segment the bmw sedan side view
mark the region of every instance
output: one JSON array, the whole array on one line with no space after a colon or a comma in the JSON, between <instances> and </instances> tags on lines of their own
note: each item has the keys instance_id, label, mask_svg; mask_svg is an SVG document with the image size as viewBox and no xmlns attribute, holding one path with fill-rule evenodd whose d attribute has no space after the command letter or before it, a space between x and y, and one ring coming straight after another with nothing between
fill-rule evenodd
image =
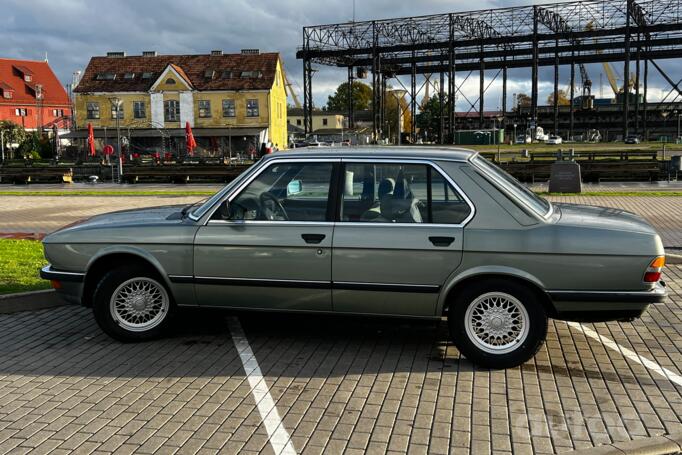
<instances>
[{"instance_id":1,"label":"bmw sedan side view","mask_svg":"<svg viewBox=\"0 0 682 455\"><path fill-rule=\"evenodd\" d=\"M109 335L121 341L147 340L161 335L181 306L248 310L395 316L438 320L446 315L453 341L463 355L481 366L500 368L517 366L534 356L546 338L548 318L583 321L629 320L640 316L650 304L663 301L666 292L660 278L665 259L661 240L650 224L637 215L611 208L551 203L539 197L476 152L458 149L390 148L343 148L282 152L268 155L206 201L189 207L168 206L100 215L50 234L43 241L49 265L40 272L64 298L92 308L98 325Z\"/></svg>"}]
</instances>

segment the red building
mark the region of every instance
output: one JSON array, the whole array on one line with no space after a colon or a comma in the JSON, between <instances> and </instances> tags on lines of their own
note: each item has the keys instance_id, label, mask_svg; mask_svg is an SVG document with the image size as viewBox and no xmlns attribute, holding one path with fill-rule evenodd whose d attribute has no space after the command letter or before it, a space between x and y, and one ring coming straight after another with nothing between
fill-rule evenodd
<instances>
[{"instance_id":1,"label":"red building","mask_svg":"<svg viewBox=\"0 0 682 455\"><path fill-rule=\"evenodd\" d=\"M0 58L0 121L8 120L23 126L29 130L36 130L40 124L44 129L52 129L55 125L61 130L68 129L72 117L71 104L64 88L46 61L17 60Z\"/></svg>"}]
</instances>

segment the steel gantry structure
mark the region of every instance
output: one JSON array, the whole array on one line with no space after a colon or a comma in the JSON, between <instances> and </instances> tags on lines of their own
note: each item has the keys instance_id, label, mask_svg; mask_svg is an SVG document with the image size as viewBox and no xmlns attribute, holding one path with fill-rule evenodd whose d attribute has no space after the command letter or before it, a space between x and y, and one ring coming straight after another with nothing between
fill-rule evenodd
<instances>
[{"instance_id":1,"label":"steel gantry structure","mask_svg":"<svg viewBox=\"0 0 682 455\"><path fill-rule=\"evenodd\" d=\"M644 63L642 121L646 131L648 63L657 59L682 58L682 0L591 0L402 18L303 27L303 42L296 55L303 61L304 85L304 125L306 134L312 132L312 102L313 64L347 68L349 81L364 71L371 73L373 90L373 129L375 138L381 138L385 104L384 99L387 79L402 76L410 76L409 93L412 112L416 113L417 75L440 75L438 96L448 113L440 116L440 141L444 141L445 133L455 131L455 101L465 78L458 82L456 74L478 72L480 79L478 101L468 101L472 109L478 109L479 127L483 127L484 96L487 89L483 77L486 71L497 71L495 78L502 73L502 116L506 117L507 69L512 68L531 68L531 126L537 120L539 67L554 66L554 118L556 127L558 116L557 102L559 66L571 65L571 118L573 118L575 65L579 65L581 79L586 82L585 63L623 62L624 85L623 108L623 135L629 134L631 124L628 79L631 61L636 61L636 99L639 100L640 62ZM636 102L636 129L640 128L640 103ZM349 124L353 124L353 107L349 97Z\"/></svg>"}]
</instances>

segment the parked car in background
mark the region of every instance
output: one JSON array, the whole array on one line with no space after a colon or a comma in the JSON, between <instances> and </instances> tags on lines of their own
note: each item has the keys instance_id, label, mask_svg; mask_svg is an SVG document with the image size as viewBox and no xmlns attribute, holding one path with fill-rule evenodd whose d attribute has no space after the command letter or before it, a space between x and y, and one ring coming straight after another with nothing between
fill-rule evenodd
<instances>
[{"instance_id":1,"label":"parked car in background","mask_svg":"<svg viewBox=\"0 0 682 455\"><path fill-rule=\"evenodd\" d=\"M515 144L529 144L532 142L532 138L530 136L524 135L518 135L515 140Z\"/></svg>"},{"instance_id":2,"label":"parked car in background","mask_svg":"<svg viewBox=\"0 0 682 455\"><path fill-rule=\"evenodd\" d=\"M554 145L562 144L562 139L560 136L554 135L550 135L546 142L547 144Z\"/></svg>"},{"instance_id":3,"label":"parked car in background","mask_svg":"<svg viewBox=\"0 0 682 455\"><path fill-rule=\"evenodd\" d=\"M122 341L145 340L159 336L169 325L179 306L252 310L392 316L436 320L447 317L452 339L463 355L477 364L497 368L517 366L531 358L540 348L547 334L548 318L585 321L628 320L640 316L650 304L663 301L666 291L660 280L665 255L660 237L645 219L622 210L547 202L474 151L425 148L344 148L278 152L266 156L205 202L184 207L172 206L125 211L96 216L48 235L43 241L49 265L40 272L65 299L91 307L98 325L111 336Z\"/></svg>"},{"instance_id":4,"label":"parked car in background","mask_svg":"<svg viewBox=\"0 0 682 455\"><path fill-rule=\"evenodd\" d=\"M640 137L635 135L630 135L626 137L624 141L625 144L638 144L642 141L640 141Z\"/></svg>"}]
</instances>

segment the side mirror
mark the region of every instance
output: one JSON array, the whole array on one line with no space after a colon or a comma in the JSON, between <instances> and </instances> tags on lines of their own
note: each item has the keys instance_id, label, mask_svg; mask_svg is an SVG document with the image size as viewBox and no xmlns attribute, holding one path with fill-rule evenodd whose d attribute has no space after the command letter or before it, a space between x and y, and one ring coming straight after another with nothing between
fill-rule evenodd
<instances>
[{"instance_id":1,"label":"side mirror","mask_svg":"<svg viewBox=\"0 0 682 455\"><path fill-rule=\"evenodd\" d=\"M218 212L218 216L223 220L227 220L231 219L232 215L232 212L228 200L224 200L220 205L217 211Z\"/></svg>"},{"instance_id":2,"label":"side mirror","mask_svg":"<svg viewBox=\"0 0 682 455\"><path fill-rule=\"evenodd\" d=\"M302 181L297 179L289 182L287 186L287 196L298 194L302 192Z\"/></svg>"}]
</instances>

